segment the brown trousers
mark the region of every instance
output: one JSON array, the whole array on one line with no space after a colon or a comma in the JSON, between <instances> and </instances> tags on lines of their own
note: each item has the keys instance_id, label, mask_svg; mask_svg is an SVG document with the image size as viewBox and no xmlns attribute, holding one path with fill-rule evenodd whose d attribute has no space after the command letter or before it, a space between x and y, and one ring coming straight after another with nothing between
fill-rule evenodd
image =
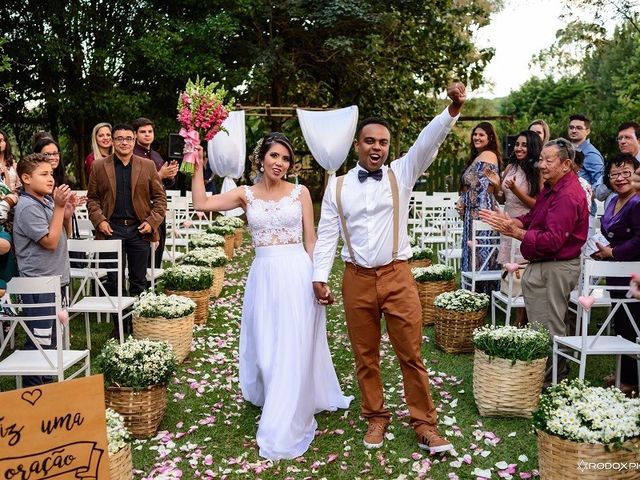
<instances>
[{"instance_id":1,"label":"brown trousers","mask_svg":"<svg viewBox=\"0 0 640 480\"><path fill-rule=\"evenodd\" d=\"M416 286L406 261L397 261L376 269L367 269L347 263L344 271L342 292L349 336L355 358L356 372L361 393L361 411L364 418L389 418L390 414L384 405L383 388L380 373L381 316L384 312L388 335L400 363L403 378L405 397L411 418L411 424L414 429L424 425L435 429L437 425L437 414L430 394L429 379L421 357L422 329L422 311Z\"/></svg>"}]
</instances>

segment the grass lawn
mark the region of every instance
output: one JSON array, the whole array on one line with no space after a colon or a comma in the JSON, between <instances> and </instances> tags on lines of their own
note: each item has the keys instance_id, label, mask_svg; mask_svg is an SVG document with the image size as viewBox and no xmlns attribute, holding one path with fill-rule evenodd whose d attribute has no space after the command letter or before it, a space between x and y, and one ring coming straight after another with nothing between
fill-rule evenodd
<instances>
[{"instance_id":1,"label":"grass lawn","mask_svg":"<svg viewBox=\"0 0 640 480\"><path fill-rule=\"evenodd\" d=\"M382 338L381 363L386 402L393 415L384 448L377 450L367 450L361 445L366 424L359 416L359 394L340 296L336 304L327 308L327 328L330 347L343 392L356 397L349 410L317 414L318 431L309 451L302 457L292 461L272 462L259 458L254 437L261 410L244 401L240 392L238 377L238 343L244 283L254 253L246 240L227 267L225 285L221 297L211 303L210 319L206 327L196 327L194 351L180 367L169 387L169 406L157 437L134 443L133 459L136 479L257 478L267 479L340 478L384 479L391 478L476 479L479 470L492 469L491 478L497 478L502 462L518 465L513 478L534 478L537 474L537 455L536 438L527 419L480 418L474 403L472 388L473 355L447 355L435 348L433 327L426 327L424 331L423 357L430 372L433 396L439 412L440 428L454 444L456 453L433 458L417 447L414 434L408 424L408 411L403 401L403 390L400 371L388 338ZM591 358L586 377L596 385L602 385L601 378L614 368L613 358ZM97 355L111 328L110 324L93 322L91 334L93 342L92 359ZM340 293L342 262L336 261L330 280L333 292ZM84 344L83 321L74 324L72 343L80 349ZM0 389L15 388L13 378L0 380ZM578 368L572 367L572 377Z\"/></svg>"}]
</instances>

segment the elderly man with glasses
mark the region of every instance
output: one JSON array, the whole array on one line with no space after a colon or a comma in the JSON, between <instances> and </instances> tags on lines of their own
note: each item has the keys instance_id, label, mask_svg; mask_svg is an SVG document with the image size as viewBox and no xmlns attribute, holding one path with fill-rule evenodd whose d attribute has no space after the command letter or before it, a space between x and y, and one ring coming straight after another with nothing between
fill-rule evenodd
<instances>
[{"instance_id":1,"label":"elderly man with glasses","mask_svg":"<svg viewBox=\"0 0 640 480\"><path fill-rule=\"evenodd\" d=\"M580 254L587 237L589 222L589 207L577 176L572 169L575 152L571 142L561 138L545 143L540 157L539 168L545 186L537 196L536 203L527 215L511 219L505 213L486 210L480 211L479 217L501 233L521 241L521 253L529 262L521 282L528 318L534 322L540 323L549 330L552 339L554 335L570 335L570 326L566 319L570 292L577 286L580 272ZM558 372L559 381L568 375L568 366L563 359L559 359ZM547 382L551 377L551 368L547 372Z\"/></svg>"},{"instance_id":2,"label":"elderly man with glasses","mask_svg":"<svg viewBox=\"0 0 640 480\"><path fill-rule=\"evenodd\" d=\"M96 239L121 239L125 263L129 268L129 296L136 296L146 289L146 273L150 252L150 242L157 242L159 238L158 229L165 217L167 203L165 192L153 161L134 155L133 151L136 138L132 126L120 124L113 127L114 154L94 162L87 192L87 205L89 217L96 229ZM115 294L117 287L117 275L110 272L105 287L110 294ZM111 336L115 338L119 335L115 324Z\"/></svg>"}]
</instances>

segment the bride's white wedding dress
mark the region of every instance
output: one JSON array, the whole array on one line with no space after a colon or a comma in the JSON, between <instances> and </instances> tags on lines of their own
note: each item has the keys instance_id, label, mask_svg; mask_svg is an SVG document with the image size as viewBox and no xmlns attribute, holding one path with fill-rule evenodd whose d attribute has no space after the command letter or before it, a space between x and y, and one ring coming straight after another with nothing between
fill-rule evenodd
<instances>
[{"instance_id":1,"label":"bride's white wedding dress","mask_svg":"<svg viewBox=\"0 0 640 480\"><path fill-rule=\"evenodd\" d=\"M314 416L316 412L348 407L353 397L344 396L338 382L327 343L324 308L316 304L312 286L312 261L302 245L302 206L299 197L301 187L297 184L291 193L278 201L256 199L250 187L245 187L248 223L256 253L246 284L240 338L240 385L245 399L263 408L256 437L261 457L277 460L296 458L307 450L314 437L317 425Z\"/></svg>"}]
</instances>

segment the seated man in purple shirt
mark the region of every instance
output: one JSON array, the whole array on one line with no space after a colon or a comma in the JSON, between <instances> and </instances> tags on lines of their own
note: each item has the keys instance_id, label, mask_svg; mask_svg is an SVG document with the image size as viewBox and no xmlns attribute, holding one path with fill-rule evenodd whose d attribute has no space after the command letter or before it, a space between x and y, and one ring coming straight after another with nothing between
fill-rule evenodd
<instances>
[{"instance_id":1,"label":"seated man in purple shirt","mask_svg":"<svg viewBox=\"0 0 640 480\"><path fill-rule=\"evenodd\" d=\"M521 281L526 310L530 321L540 323L548 329L552 339L554 335L563 336L571 334L569 326L565 320L570 293L577 285L580 273L580 260L581 250L587 238L589 222L589 208L584 192L572 167L575 152L571 143L561 137L545 144L540 157L539 168L545 186L537 196L535 205L528 214L511 220L505 213L482 210L479 216L502 234L521 240L521 253L529 262ZM561 356L558 360L558 381L567 376L569 367ZM547 380L551 379L551 372L548 368Z\"/></svg>"}]
</instances>

